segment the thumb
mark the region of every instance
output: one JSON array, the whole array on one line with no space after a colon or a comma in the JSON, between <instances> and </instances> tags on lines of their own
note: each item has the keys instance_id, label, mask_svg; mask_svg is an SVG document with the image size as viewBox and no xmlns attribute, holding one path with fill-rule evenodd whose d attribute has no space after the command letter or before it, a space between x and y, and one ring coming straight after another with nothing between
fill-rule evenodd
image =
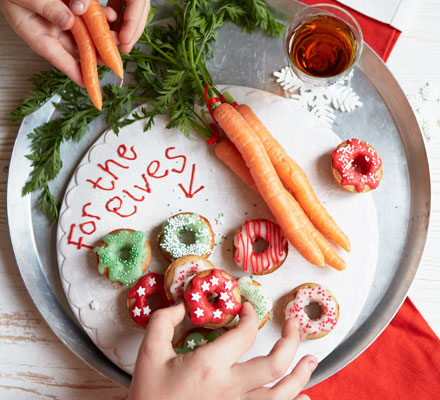
<instances>
[{"instance_id":1,"label":"thumb","mask_svg":"<svg viewBox=\"0 0 440 400\"><path fill-rule=\"evenodd\" d=\"M172 345L172 341L175 327L182 321L185 315L185 308L182 302L170 307L158 310L154 312L146 329L146 333L140 348L138 357L148 356L148 357L158 360L165 360L176 356Z\"/></svg>"},{"instance_id":2,"label":"thumb","mask_svg":"<svg viewBox=\"0 0 440 400\"><path fill-rule=\"evenodd\" d=\"M70 0L69 5L70 8L75 15L82 15L88 10L91 0Z\"/></svg>"},{"instance_id":3,"label":"thumb","mask_svg":"<svg viewBox=\"0 0 440 400\"><path fill-rule=\"evenodd\" d=\"M62 1L56 0L44 0L40 1L28 0L23 0L18 3L28 9L38 14L50 22L64 30L68 30L72 27L74 20L74 16L67 6Z\"/></svg>"}]
</instances>

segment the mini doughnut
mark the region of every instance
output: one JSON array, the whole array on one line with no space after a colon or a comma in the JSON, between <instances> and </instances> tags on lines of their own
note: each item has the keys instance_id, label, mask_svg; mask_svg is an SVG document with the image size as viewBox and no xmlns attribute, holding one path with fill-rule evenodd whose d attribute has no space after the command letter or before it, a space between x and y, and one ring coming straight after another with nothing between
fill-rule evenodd
<instances>
[{"instance_id":1,"label":"mini doughnut","mask_svg":"<svg viewBox=\"0 0 440 400\"><path fill-rule=\"evenodd\" d=\"M202 271L214 269L214 265L204 258L196 255L187 255L176 260L170 264L165 273L165 288L166 294L170 302L173 304L179 299L183 298L184 290L187 283L191 280L193 276Z\"/></svg>"},{"instance_id":2,"label":"mini doughnut","mask_svg":"<svg viewBox=\"0 0 440 400\"><path fill-rule=\"evenodd\" d=\"M277 224L271 221L264 219L254 219L256 220L246 221L237 231L233 240L233 252L236 265L248 274L261 275L272 273L284 263L288 253L288 241ZM267 247L256 251L255 246L260 241L263 246L267 244Z\"/></svg>"},{"instance_id":3,"label":"mini doughnut","mask_svg":"<svg viewBox=\"0 0 440 400\"><path fill-rule=\"evenodd\" d=\"M237 281L230 276L227 272L219 269L214 269L200 272L190 281L186 287L184 296L186 308L192 322L196 325L201 325L206 328L211 329L219 328L229 324L242 309L240 292L238 288Z\"/></svg>"},{"instance_id":4,"label":"mini doughnut","mask_svg":"<svg viewBox=\"0 0 440 400\"><path fill-rule=\"evenodd\" d=\"M177 342L174 351L178 354L185 354L195 350L199 347L204 345L217 339L221 335L215 330L211 330L203 328L198 328L185 332L183 335Z\"/></svg>"},{"instance_id":5,"label":"mini doughnut","mask_svg":"<svg viewBox=\"0 0 440 400\"><path fill-rule=\"evenodd\" d=\"M331 153L331 168L333 176L337 183L345 190L354 193L360 193L367 192L378 187L383 175L382 161L375 149L369 144L364 141L357 139L351 139L343 142Z\"/></svg>"},{"instance_id":6,"label":"mini doughnut","mask_svg":"<svg viewBox=\"0 0 440 400\"><path fill-rule=\"evenodd\" d=\"M146 327L151 317L152 313L158 309L168 307L170 304L165 293L163 276L153 273L149 273L141 278L128 293L127 305L132 318L139 326ZM156 294L158 301L154 303L148 301L149 297Z\"/></svg>"},{"instance_id":7,"label":"mini doughnut","mask_svg":"<svg viewBox=\"0 0 440 400\"><path fill-rule=\"evenodd\" d=\"M128 286L140 278L148 268L151 261L151 250L149 242L146 239L145 233L140 231L135 231L131 229L119 229L111 232L103 237L101 242L93 249L97 255L98 271L106 276L113 281L118 281Z\"/></svg>"},{"instance_id":8,"label":"mini doughnut","mask_svg":"<svg viewBox=\"0 0 440 400\"><path fill-rule=\"evenodd\" d=\"M207 258L211 253L214 246L214 234L208 220L202 216L194 213L185 212L172 216L166 220L158 237L158 242L161 252L168 261L173 261L183 256L192 254ZM182 240L182 235L190 233L194 236L190 238L189 244Z\"/></svg>"},{"instance_id":9,"label":"mini doughnut","mask_svg":"<svg viewBox=\"0 0 440 400\"><path fill-rule=\"evenodd\" d=\"M322 338L332 331L336 324L339 316L339 305L332 293L323 286L313 283L307 283L299 286L292 290L286 297L284 304L285 318L295 318L299 321L300 328L299 328L301 340L309 340ZM309 305L318 307L318 312L315 318L311 319L308 314L309 311L307 309Z\"/></svg>"},{"instance_id":10,"label":"mini doughnut","mask_svg":"<svg viewBox=\"0 0 440 400\"><path fill-rule=\"evenodd\" d=\"M261 329L269 319L272 311L273 304L272 300L268 294L266 289L259 283L249 277L241 277L238 281L238 288L239 288L241 297L252 304L257 315L259 323L259 329ZM234 327L239 321L238 315L227 327L228 328Z\"/></svg>"}]
</instances>

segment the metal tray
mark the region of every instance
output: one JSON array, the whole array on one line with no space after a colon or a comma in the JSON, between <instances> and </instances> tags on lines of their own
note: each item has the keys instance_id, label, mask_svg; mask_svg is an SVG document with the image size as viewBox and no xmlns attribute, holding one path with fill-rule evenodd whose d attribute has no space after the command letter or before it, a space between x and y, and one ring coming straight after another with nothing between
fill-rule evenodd
<instances>
[{"instance_id":1,"label":"metal tray","mask_svg":"<svg viewBox=\"0 0 440 400\"><path fill-rule=\"evenodd\" d=\"M401 305L418 267L426 239L430 210L430 183L428 162L420 130L406 97L390 72L381 60L369 47L365 46L361 59L355 70L352 85L365 105L355 112L338 115L333 129L341 138L360 137L374 144L384 160L384 177L380 187L374 194L379 223L380 249L376 275L366 304L356 324L345 340L320 364L313 374L309 386L316 384L336 372L363 352L385 328ZM114 381L129 387L130 377L106 358L85 333L72 315L60 282L56 258L56 226L52 225L36 209L36 196L21 197L21 190L27 179L31 165L25 157L29 152L28 133L51 117L54 111L53 104L49 103L23 121L17 136L11 159L8 181L7 203L10 234L17 263L28 291L44 319L59 338L71 351L97 371ZM280 39L268 38L258 33L249 36L228 23L222 28L214 48L215 57L208 64L216 83L247 86L282 94L271 73L286 65ZM100 135L105 127L103 121L97 121L91 128L89 135L78 144L68 143L62 148L64 169L51 187L60 200L77 164L93 141ZM280 19L286 21L304 5L288 0L269 0L269 5ZM159 19L168 15L169 8L159 5Z\"/></svg>"}]
</instances>

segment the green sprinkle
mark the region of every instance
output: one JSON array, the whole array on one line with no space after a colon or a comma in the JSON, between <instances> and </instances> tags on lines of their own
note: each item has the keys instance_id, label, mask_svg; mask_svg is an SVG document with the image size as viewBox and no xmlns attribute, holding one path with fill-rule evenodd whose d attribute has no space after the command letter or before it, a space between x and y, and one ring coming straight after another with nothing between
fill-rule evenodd
<instances>
[{"instance_id":1,"label":"green sprinkle","mask_svg":"<svg viewBox=\"0 0 440 400\"><path fill-rule=\"evenodd\" d=\"M160 235L161 237L160 246L162 250L171 255L174 260L188 254L193 254L201 256L211 253L211 247L210 246L211 240L208 226L201 220L199 215L193 213L191 214L180 214L170 218L164 223ZM186 232L190 232L194 234L194 243L183 243L178 236Z\"/></svg>"},{"instance_id":2,"label":"green sprinkle","mask_svg":"<svg viewBox=\"0 0 440 400\"><path fill-rule=\"evenodd\" d=\"M132 232L125 230L121 230L113 234L105 235L102 240L107 246L96 246L93 251L97 254L99 259L98 270L102 275L108 269L109 280L118 281L123 283L127 286L140 278L143 274L142 267L149 249L146 245L146 237L144 232L138 231ZM127 257L121 257L120 253L124 253Z\"/></svg>"}]
</instances>

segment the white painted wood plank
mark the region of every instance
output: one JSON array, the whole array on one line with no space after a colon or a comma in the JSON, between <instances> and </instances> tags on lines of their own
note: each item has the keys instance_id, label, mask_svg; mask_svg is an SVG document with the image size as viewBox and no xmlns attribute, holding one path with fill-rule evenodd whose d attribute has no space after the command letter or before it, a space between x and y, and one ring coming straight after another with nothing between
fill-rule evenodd
<instances>
[{"instance_id":1,"label":"white painted wood plank","mask_svg":"<svg viewBox=\"0 0 440 400\"><path fill-rule=\"evenodd\" d=\"M0 20L0 35L2 39L0 46L0 97L0 355L0 398L17 399L124 399L127 395L127 390L101 376L81 361L60 342L40 316L26 290L14 261L8 233L6 213L6 186L9 160L16 133L17 127L7 125L7 114L21 100L30 87L26 80L31 74L47 68L47 62L36 55L14 34L1 15ZM402 34L388 62L389 67L406 92L419 89L428 81L440 85L440 2L433 0L421 0L407 31ZM429 235L422 261L410 291L409 295L435 332L440 334L440 143L427 143L432 180L432 211Z\"/></svg>"}]
</instances>

